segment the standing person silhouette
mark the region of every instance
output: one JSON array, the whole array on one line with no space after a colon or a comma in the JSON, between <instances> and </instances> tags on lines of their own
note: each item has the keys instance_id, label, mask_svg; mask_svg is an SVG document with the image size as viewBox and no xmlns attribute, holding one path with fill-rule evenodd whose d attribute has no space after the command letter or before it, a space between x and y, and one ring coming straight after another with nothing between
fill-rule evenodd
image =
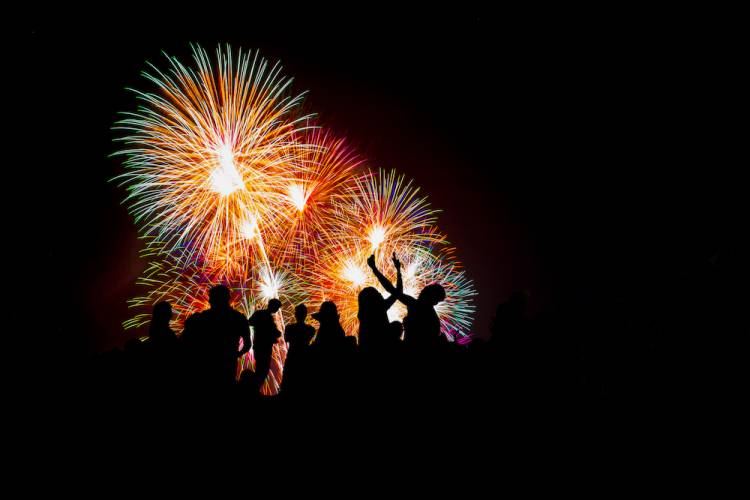
<instances>
[{"instance_id":1,"label":"standing person silhouette","mask_svg":"<svg viewBox=\"0 0 750 500\"><path fill-rule=\"evenodd\" d=\"M253 350L255 361L255 365L254 390L259 391L264 383L269 372L273 352L273 348L281 334L278 329L273 315L277 313L281 307L281 303L279 299L271 299L268 303L268 308L255 311L248 321L253 328Z\"/></svg>"},{"instance_id":2,"label":"standing person silhouette","mask_svg":"<svg viewBox=\"0 0 750 500\"><path fill-rule=\"evenodd\" d=\"M305 373L309 367L310 345L312 340L315 335L315 328L305 322L307 317L308 311L305 304L299 304L295 309L295 316L296 322L286 326L284 336L289 346L284 366L281 394L288 394L290 391L299 392L304 382Z\"/></svg>"},{"instance_id":3,"label":"standing person silhouette","mask_svg":"<svg viewBox=\"0 0 750 500\"><path fill-rule=\"evenodd\" d=\"M422 348L431 348L439 345L441 337L441 327L439 318L434 307L445 299L445 289L439 284L435 283L425 286L416 299L397 289L376 267L374 254L367 259L368 264L383 287L407 307L407 315L404 321L404 341L411 345ZM394 254L393 260L397 270L397 280L401 281L401 266Z\"/></svg>"},{"instance_id":4,"label":"standing person silhouette","mask_svg":"<svg viewBox=\"0 0 750 500\"><path fill-rule=\"evenodd\" d=\"M388 311L397 300L397 295L392 293L386 300L374 287L366 287L359 292L358 299L358 317L360 325L358 338L360 347L364 350L372 350L389 345L386 339L389 325ZM403 286L400 271L397 275L396 291L402 292ZM395 266L400 270L400 263L394 253L392 257Z\"/></svg>"},{"instance_id":5,"label":"standing person silhouette","mask_svg":"<svg viewBox=\"0 0 750 500\"><path fill-rule=\"evenodd\" d=\"M249 329L245 317L230 306L230 291L226 286L216 285L209 290L209 309L192 315L186 320L183 338L187 345L192 362L190 368L195 382L212 388L223 389L231 388L235 384L237 368L237 359L250 349ZM240 338L243 342L243 350L238 350Z\"/></svg>"},{"instance_id":6,"label":"standing person silhouette","mask_svg":"<svg viewBox=\"0 0 750 500\"><path fill-rule=\"evenodd\" d=\"M147 343L150 368L154 388L166 388L175 381L174 374L177 368L177 357L178 339L170 326L170 322L173 316L173 312L169 302L161 301L154 305L149 330L149 338Z\"/></svg>"},{"instance_id":7,"label":"standing person silhouette","mask_svg":"<svg viewBox=\"0 0 750 500\"><path fill-rule=\"evenodd\" d=\"M312 318L319 322L320 326L317 333L314 344L322 349L339 350L346 344L346 335L340 323L340 316L335 303L331 301L326 301L321 304L318 312L312 314Z\"/></svg>"},{"instance_id":8,"label":"standing person silhouette","mask_svg":"<svg viewBox=\"0 0 750 500\"><path fill-rule=\"evenodd\" d=\"M318 311L310 316L320 324L312 347L315 357L316 368L313 377L313 385L317 396L337 398L348 389L347 383L351 383L350 372L354 350L354 345L350 344L343 328L340 323L340 316L335 303L331 301L324 301Z\"/></svg>"},{"instance_id":9,"label":"standing person silhouette","mask_svg":"<svg viewBox=\"0 0 750 500\"><path fill-rule=\"evenodd\" d=\"M170 322L173 316L173 312L169 302L161 301L154 305L149 330L149 338L153 349L160 354L174 349L177 341L177 338L170 326Z\"/></svg>"}]
</instances>

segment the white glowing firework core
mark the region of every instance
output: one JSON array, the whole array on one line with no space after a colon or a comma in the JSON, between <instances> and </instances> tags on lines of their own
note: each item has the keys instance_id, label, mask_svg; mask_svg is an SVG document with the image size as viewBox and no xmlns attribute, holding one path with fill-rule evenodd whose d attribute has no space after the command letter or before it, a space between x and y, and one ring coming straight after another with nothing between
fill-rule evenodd
<instances>
[{"instance_id":1,"label":"white glowing firework core","mask_svg":"<svg viewBox=\"0 0 750 500\"><path fill-rule=\"evenodd\" d=\"M304 187L298 184L293 184L288 188L288 193L291 200L294 205L300 212L304 210L308 197L309 197L309 193L305 191Z\"/></svg>"},{"instance_id":2,"label":"white glowing firework core","mask_svg":"<svg viewBox=\"0 0 750 500\"><path fill-rule=\"evenodd\" d=\"M385 229L380 226L374 226L370 231L368 238L372 246L372 251L376 250L385 239Z\"/></svg>"},{"instance_id":3,"label":"white glowing firework core","mask_svg":"<svg viewBox=\"0 0 750 500\"><path fill-rule=\"evenodd\" d=\"M210 179L211 189L223 196L227 196L235 191L244 187L244 183L242 178L236 167L234 160L234 153L229 145L223 144L216 152L218 159L218 166L210 175Z\"/></svg>"},{"instance_id":4,"label":"white glowing firework core","mask_svg":"<svg viewBox=\"0 0 750 500\"><path fill-rule=\"evenodd\" d=\"M269 300L278 296L279 288L276 283L270 282L272 283L261 283L261 291L264 299Z\"/></svg>"},{"instance_id":5,"label":"white glowing firework core","mask_svg":"<svg viewBox=\"0 0 750 500\"><path fill-rule=\"evenodd\" d=\"M257 227L257 221L253 218L245 221L241 226L241 232L243 236L247 239L254 239L258 232Z\"/></svg>"},{"instance_id":6,"label":"white glowing firework core","mask_svg":"<svg viewBox=\"0 0 750 500\"><path fill-rule=\"evenodd\" d=\"M280 277L269 271L265 271L259 286L262 296L265 300L269 300L273 298L277 298L279 295L279 291L282 285Z\"/></svg>"},{"instance_id":7,"label":"white glowing firework core","mask_svg":"<svg viewBox=\"0 0 750 500\"><path fill-rule=\"evenodd\" d=\"M341 273L342 277L354 285L354 286L359 287L365 283L367 277L363 270L353 262L351 260L346 262Z\"/></svg>"},{"instance_id":8,"label":"white glowing firework core","mask_svg":"<svg viewBox=\"0 0 750 500\"><path fill-rule=\"evenodd\" d=\"M414 278L418 269L420 265L421 264L419 259L417 259L408 266L407 265L406 271L404 274L407 279Z\"/></svg>"}]
</instances>

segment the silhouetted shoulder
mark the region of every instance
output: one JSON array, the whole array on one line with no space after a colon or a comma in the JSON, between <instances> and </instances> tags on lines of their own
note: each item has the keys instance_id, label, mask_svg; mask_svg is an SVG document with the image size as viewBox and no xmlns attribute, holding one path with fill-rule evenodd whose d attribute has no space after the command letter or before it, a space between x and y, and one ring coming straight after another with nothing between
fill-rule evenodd
<instances>
[{"instance_id":1,"label":"silhouetted shoulder","mask_svg":"<svg viewBox=\"0 0 750 500\"><path fill-rule=\"evenodd\" d=\"M231 309L229 315L234 319L240 320L244 322L245 321L247 321L246 317L241 313L237 310Z\"/></svg>"},{"instance_id":2,"label":"silhouetted shoulder","mask_svg":"<svg viewBox=\"0 0 750 500\"><path fill-rule=\"evenodd\" d=\"M185 323L186 325L191 322L193 322L201 318L203 314L204 313L200 311L192 314L186 318Z\"/></svg>"},{"instance_id":3,"label":"silhouetted shoulder","mask_svg":"<svg viewBox=\"0 0 750 500\"><path fill-rule=\"evenodd\" d=\"M201 312L196 312L191 315L185 320L183 329L183 333L182 338L189 341L199 328L203 315Z\"/></svg>"},{"instance_id":4,"label":"silhouetted shoulder","mask_svg":"<svg viewBox=\"0 0 750 500\"><path fill-rule=\"evenodd\" d=\"M258 325L259 323L263 321L266 311L262 309L261 310L257 310L252 314L248 320L249 323L254 326Z\"/></svg>"}]
</instances>

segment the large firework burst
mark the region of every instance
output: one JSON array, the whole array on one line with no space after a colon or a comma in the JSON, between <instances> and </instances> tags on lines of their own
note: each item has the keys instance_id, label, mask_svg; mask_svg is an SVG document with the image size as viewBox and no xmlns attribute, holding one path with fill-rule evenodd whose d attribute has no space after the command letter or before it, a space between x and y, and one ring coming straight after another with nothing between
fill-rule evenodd
<instances>
[{"instance_id":1,"label":"large firework burst","mask_svg":"<svg viewBox=\"0 0 750 500\"><path fill-rule=\"evenodd\" d=\"M335 300L342 315L342 324L349 335L357 334L357 294L365 285L381 288L366 266L366 258L374 252L380 266L387 274L394 251L404 262L405 292L415 296L429 283L440 282L447 290L447 300L437 307L444 333L449 340L469 338L475 291L437 226L437 213L411 181L393 171L363 169L363 160L343 140L324 131L301 111L302 95L291 92L291 79L282 75L280 64L271 65L255 52L232 52L229 47L217 49L214 60L198 46L193 48L194 65L187 66L167 55L169 66L164 72L153 66L143 75L155 86L151 92L134 91L140 103L136 112L126 113L114 128L122 132L124 172L115 179L129 191L125 201L147 243L143 255L149 262L138 283L146 288L144 294L130 301L131 306L141 311L124 323L126 328L140 328L149 321L148 310L157 301L168 300L176 311L174 326L179 332L186 317L207 307L207 289L218 282L232 289L233 306L248 316L271 298L280 297L284 306L277 319L281 329L297 303L308 301L315 307L324 300ZM286 346L279 341L265 392L273 393L279 389ZM400 304L390 311L392 319L402 319L406 312ZM242 368L254 365L251 352L241 363Z\"/></svg>"},{"instance_id":2,"label":"large firework burst","mask_svg":"<svg viewBox=\"0 0 750 500\"><path fill-rule=\"evenodd\" d=\"M430 208L426 198L418 196L418 189L393 171L387 172L381 170L377 172L365 171L343 186L332 199L322 238L318 241L319 249L314 259L310 259L297 271L307 284L305 289L313 303L331 300L338 304L343 328L352 336L358 331L357 309L357 295L365 287L372 286L387 295L366 264L368 256L374 253L378 267L391 275L393 282L396 278L391 267L391 255L395 253L403 262L404 293L416 297L425 286L432 283L440 283L446 288L447 298L437 308L442 324L442 332L448 339L468 338L474 309L471 299L476 293L471 282L452 255L453 250L436 227L436 212ZM397 303L389 312L391 320L403 320L407 311L403 305Z\"/></svg>"},{"instance_id":3,"label":"large firework burst","mask_svg":"<svg viewBox=\"0 0 750 500\"><path fill-rule=\"evenodd\" d=\"M136 113L127 113L114 127L129 134L120 139L127 146L116 154L126 155L125 172L117 178L130 191L126 200L132 214L147 234L155 236L170 250L186 248L184 264L196 259L227 267L247 268L258 258L265 261L263 240L254 236L273 239L283 234L289 187L294 179L290 172L303 168L299 163L309 146L300 142L300 132L309 124L306 116L296 116L302 96L289 94L291 79L282 77L280 65L271 66L255 52L232 54L231 49L217 50L215 66L202 48L194 47L195 69L185 67L176 58L169 58L170 70L165 74L152 65L153 73L143 73L158 89L151 93L136 92L142 104Z\"/></svg>"}]
</instances>

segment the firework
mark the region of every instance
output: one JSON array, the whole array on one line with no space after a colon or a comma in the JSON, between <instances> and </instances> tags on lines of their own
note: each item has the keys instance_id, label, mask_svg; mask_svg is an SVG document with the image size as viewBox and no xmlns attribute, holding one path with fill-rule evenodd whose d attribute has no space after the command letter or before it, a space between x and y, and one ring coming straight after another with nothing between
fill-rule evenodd
<instances>
[{"instance_id":1,"label":"firework","mask_svg":"<svg viewBox=\"0 0 750 500\"><path fill-rule=\"evenodd\" d=\"M255 260L265 261L264 238L281 237L285 222L289 187L296 178L288 172L301 168L302 157L308 146L300 141L300 132L308 125L308 116L296 116L302 96L289 94L291 79L282 77L280 65L271 66L255 52L239 53L234 57L230 48L217 50L215 66L202 48L194 47L195 70L187 68L174 58L169 58L170 70L165 74L152 65L153 72L144 75L157 86L158 93L136 92L142 104L136 113L128 113L114 127L128 134L120 140L126 147L117 153L126 156L124 173L117 178L130 192L125 201L137 222L169 249L186 248L184 264L199 259L232 272L249 267Z\"/></svg>"},{"instance_id":2,"label":"firework","mask_svg":"<svg viewBox=\"0 0 750 500\"><path fill-rule=\"evenodd\" d=\"M173 329L181 331L187 316L207 308L207 291L218 282L230 287L233 307L248 317L272 298L282 299L282 311L276 316L280 331L292 317L294 305L307 301L313 309L326 299L337 303L344 329L350 336L357 333L357 295L364 286L373 286L386 295L365 262L375 252L378 268L395 281L390 257L393 252L403 261L404 292L416 297L424 286L436 282L444 286L448 298L437 307L444 335L450 340L469 339L475 291L437 226L437 213L413 183L394 171L364 169L364 160L340 139L321 129L300 110L303 95L291 92L291 79L283 76L279 65L270 65L255 52L233 53L229 47L217 49L214 63L204 49L193 47L194 67L188 67L168 56L169 68L165 73L153 66L145 76L156 88L151 92L136 92L140 105L135 113L127 113L114 127L123 133L121 154L124 158L124 172L115 179L128 190L125 201L146 243L143 257L149 262L137 283L147 291L128 302L138 312L124 323L125 328L139 328L148 323L152 305L160 301L169 301L174 310ZM278 391L287 348L283 338L274 349L271 372L263 391L269 395ZM402 320L407 310L398 302L389 312L391 320ZM240 369L254 367L252 350L239 361Z\"/></svg>"},{"instance_id":3,"label":"firework","mask_svg":"<svg viewBox=\"0 0 750 500\"><path fill-rule=\"evenodd\" d=\"M438 252L433 249L403 246L394 251L402 262L403 292L416 298L424 287L433 283L440 283L446 291L446 299L435 307L441 322L441 332L451 341L469 337L474 310L473 298L476 294L473 284L466 276L459 263L450 257L450 251ZM339 246L331 249L330 258L322 260L317 267L319 274L316 291L312 293L316 301L331 300L337 303L343 326L348 335L356 335L359 326L357 318L359 292L366 287L374 287L385 297L389 296L367 265L368 250ZM376 265L393 284L396 280L396 272L392 264L390 253L376 252ZM406 306L398 302L389 309L388 316L391 321L403 321L407 313Z\"/></svg>"},{"instance_id":4,"label":"firework","mask_svg":"<svg viewBox=\"0 0 750 500\"><path fill-rule=\"evenodd\" d=\"M142 258L148 261L145 270L136 282L137 286L145 288L145 293L128 301L129 307L142 311L122 323L126 329L143 327L150 322L152 305L165 300L172 306L173 316L170 326L177 332L183 331L185 320L191 315L209 308L208 289L219 282L230 288L230 305L248 318L256 309L265 308L271 298L280 297L283 309L276 316L277 327L283 333L286 319L292 317L294 306L307 300L300 280L295 276L283 270L274 271L267 267L258 268L249 278L240 278L234 281L228 281L223 277L218 277L211 268L194 265L176 265L185 260L174 252L168 253L157 241L150 241L141 253ZM270 375L263 389L265 395L278 393L287 347L283 339L274 347ZM242 369L254 367L254 359L251 351L240 359L238 376Z\"/></svg>"},{"instance_id":5,"label":"firework","mask_svg":"<svg viewBox=\"0 0 750 500\"><path fill-rule=\"evenodd\" d=\"M354 178L354 173L363 160L346 146L343 139L333 137L319 129L307 128L306 138L299 140L309 145L301 154L299 163L302 168L290 169L290 179L288 187L288 214L283 237L275 243L274 253L281 256L296 272L302 272L307 263L318 259L319 253L332 222L331 216L334 210L336 200L341 200L342 193Z\"/></svg>"},{"instance_id":6,"label":"firework","mask_svg":"<svg viewBox=\"0 0 750 500\"><path fill-rule=\"evenodd\" d=\"M388 171L380 170L376 173L368 172L355 178L349 190L337 198L333 215L332 232L328 234L328 239L357 247L370 253L378 252L390 254L394 250L409 248L417 252L446 240L436 229L437 211L431 209L425 197L419 197L419 189L394 170Z\"/></svg>"},{"instance_id":7,"label":"firework","mask_svg":"<svg viewBox=\"0 0 750 500\"><path fill-rule=\"evenodd\" d=\"M337 198L321 255L314 264L313 296L318 300L332 300L338 304L342 326L349 335L355 335L358 329L357 313L358 309L357 295L364 287L372 286L387 298L388 294L381 286L366 263L368 256L375 253L377 266L395 283L395 272L392 268L391 255L395 253L403 262L404 293L416 297L425 286L432 283L441 283L447 291L447 299L436 308L441 321L443 334L451 340L468 335L473 313L472 298L475 294L475 290L458 263L450 257L451 249L445 248L445 238L436 228L436 211L431 209L425 197L418 196L419 190L394 171L386 172L381 170L376 173L367 172L356 178ZM389 310L389 319L402 321L407 312L405 306L398 303Z\"/></svg>"}]
</instances>

